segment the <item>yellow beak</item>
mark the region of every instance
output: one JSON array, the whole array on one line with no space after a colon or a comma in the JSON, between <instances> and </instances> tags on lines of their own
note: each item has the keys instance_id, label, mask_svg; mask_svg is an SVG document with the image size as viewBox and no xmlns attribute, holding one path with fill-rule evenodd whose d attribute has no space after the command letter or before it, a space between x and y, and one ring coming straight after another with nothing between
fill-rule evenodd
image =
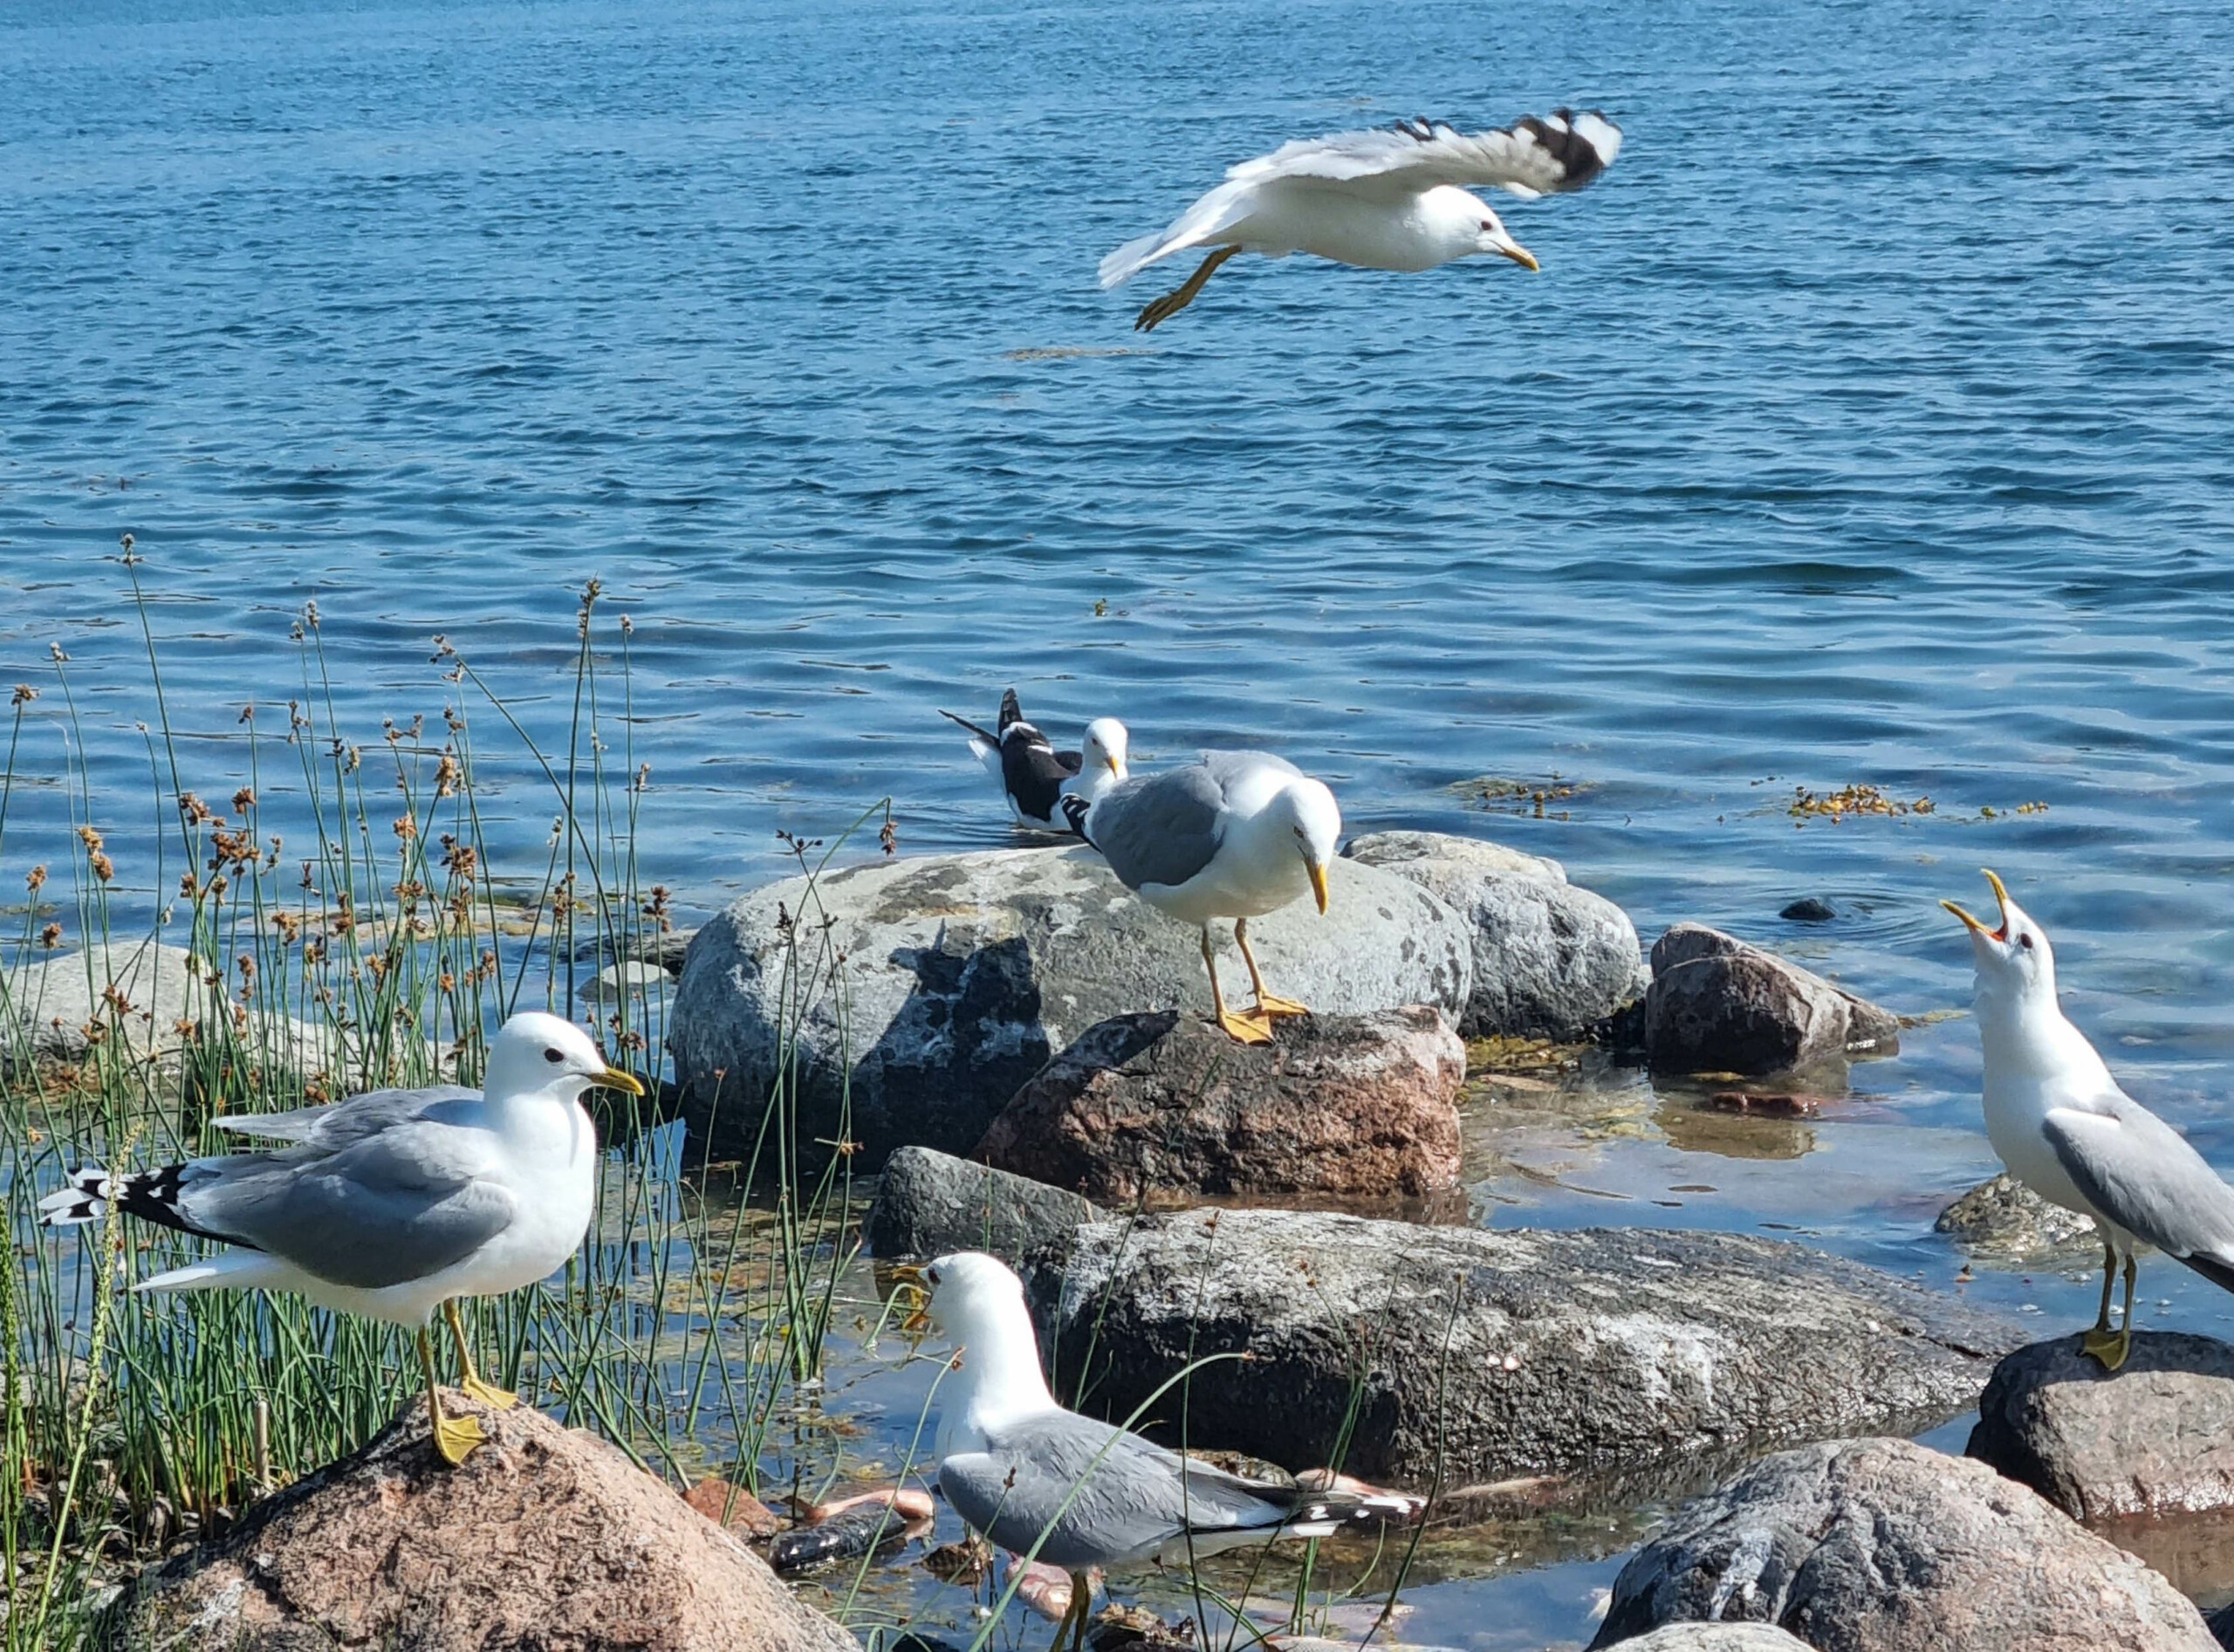
<instances>
[{"instance_id":1,"label":"yellow beak","mask_svg":"<svg viewBox=\"0 0 2234 1652\"><path fill-rule=\"evenodd\" d=\"M1113 775L1116 775L1121 778L1122 772L1117 761L1114 757L1106 757L1104 760L1107 767Z\"/></svg>"},{"instance_id":2,"label":"yellow beak","mask_svg":"<svg viewBox=\"0 0 2234 1652\"><path fill-rule=\"evenodd\" d=\"M1501 255L1532 271L1540 271L1540 264L1534 256L1523 247L1514 244L1496 249Z\"/></svg>"},{"instance_id":3,"label":"yellow beak","mask_svg":"<svg viewBox=\"0 0 2234 1652\"><path fill-rule=\"evenodd\" d=\"M1941 905L1959 919L1972 931L1997 942L2005 942L2007 938L2007 893L2002 881L1992 870L1981 868L1994 890L2000 910L2001 922L1999 928L1989 930L1981 920L1952 901L1942 900Z\"/></svg>"},{"instance_id":4,"label":"yellow beak","mask_svg":"<svg viewBox=\"0 0 2234 1652\"><path fill-rule=\"evenodd\" d=\"M1313 862L1305 863L1319 911L1323 915L1327 911L1329 898L1327 874L1324 866Z\"/></svg>"},{"instance_id":5,"label":"yellow beak","mask_svg":"<svg viewBox=\"0 0 2234 1652\"><path fill-rule=\"evenodd\" d=\"M626 1072L608 1067L601 1073L594 1082L600 1086L625 1092L641 1099L647 1093L644 1086L637 1078Z\"/></svg>"}]
</instances>

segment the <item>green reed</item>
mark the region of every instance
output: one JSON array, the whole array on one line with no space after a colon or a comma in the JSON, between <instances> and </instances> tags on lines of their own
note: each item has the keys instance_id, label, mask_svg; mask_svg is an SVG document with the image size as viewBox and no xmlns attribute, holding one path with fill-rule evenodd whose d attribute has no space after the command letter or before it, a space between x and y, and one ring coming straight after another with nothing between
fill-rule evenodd
<instances>
[{"instance_id":1,"label":"green reed","mask_svg":"<svg viewBox=\"0 0 2234 1652\"><path fill-rule=\"evenodd\" d=\"M635 845L654 794L634 748L631 620L604 621L594 580L580 594L564 737L539 740L517 703L439 637L432 661L449 704L360 740L345 727L314 603L291 628L302 687L286 707L244 706L223 783L199 795L170 721L158 639L128 538L123 556L146 641L153 727L143 727L155 831L132 835L152 880L128 891L100 823L119 801L95 794L68 656L54 649L51 682L16 689L0 789L0 876L23 876L28 898L14 953L31 966L81 956L94 1009L65 1054L37 1048L52 1018L0 951L0 1201L17 1256L1 1272L0 1652L75 1646L87 1638L111 1581L185 1534L219 1532L258 1497L363 1443L419 1391L407 1332L312 1308L293 1297L216 1292L134 1298L121 1285L204 1251L191 1237L111 1222L58 1231L36 1226L35 1204L69 1167L97 1158L116 1170L243 1147L210 1118L312 1105L376 1085L476 1082L489 1034L517 1009L570 1011L601 963L641 956L673 925L669 892L641 880ZM688 1157L660 1107L668 982L599 1001L597 1026L615 1063L646 1073L654 1100L593 1096L608 1151L589 1241L560 1277L514 1296L469 1305L469 1324L492 1375L679 1481L718 1470L751 1487L771 1429L789 1408L812 1402L841 1273L851 1264L849 1155L798 1140L795 1021L774 1094L722 1099L761 1112L758 1148L743 1172ZM497 868L483 799L495 777L547 795L553 826L526 867ZM843 990L829 928L804 913L785 938L780 967L795 1012ZM11 861L7 813L18 779L56 778L67 789L72 836ZM147 946L184 950L165 1027L149 976L113 992L97 960ZM42 777L22 766L33 703L51 692L68 729L64 773ZM775 1188L773 1211L750 1209L734 1192L760 1181ZM793 843L811 878L837 849Z\"/></svg>"}]
</instances>

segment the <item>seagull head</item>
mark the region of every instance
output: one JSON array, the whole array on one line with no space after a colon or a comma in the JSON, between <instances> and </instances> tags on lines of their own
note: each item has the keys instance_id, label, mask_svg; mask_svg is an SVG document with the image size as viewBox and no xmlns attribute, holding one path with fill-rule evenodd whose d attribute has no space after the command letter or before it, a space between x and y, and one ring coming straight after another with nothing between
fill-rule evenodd
<instances>
[{"instance_id":1,"label":"seagull head","mask_svg":"<svg viewBox=\"0 0 2234 1652\"><path fill-rule=\"evenodd\" d=\"M979 1400L990 1400L995 1406L1046 1403L1046 1391L1038 1362L1037 1339L1020 1278L1006 1264L986 1253L966 1251L940 1256L915 1271L920 1285L929 1292L928 1317L956 1347L965 1388Z\"/></svg>"},{"instance_id":2,"label":"seagull head","mask_svg":"<svg viewBox=\"0 0 2234 1652\"><path fill-rule=\"evenodd\" d=\"M1292 833L1296 853L1301 860L1319 912L1324 914L1329 906L1328 869L1336 853L1341 823L1339 808L1331 791L1322 783L1307 776L1289 782L1276 801L1273 811Z\"/></svg>"},{"instance_id":3,"label":"seagull head","mask_svg":"<svg viewBox=\"0 0 2234 1652\"><path fill-rule=\"evenodd\" d=\"M1089 783L1115 783L1123 781L1128 775L1129 734L1126 725L1114 717L1098 717L1086 725L1081 744L1082 771Z\"/></svg>"},{"instance_id":4,"label":"seagull head","mask_svg":"<svg viewBox=\"0 0 2234 1652\"><path fill-rule=\"evenodd\" d=\"M572 1103L588 1088L598 1086L621 1089L641 1098L646 1091L638 1079L609 1065L594 1040L582 1028L554 1014L532 1011L509 1018L491 1041L484 1078L484 1093L495 1096L538 1095Z\"/></svg>"},{"instance_id":5,"label":"seagull head","mask_svg":"<svg viewBox=\"0 0 2234 1652\"><path fill-rule=\"evenodd\" d=\"M1972 942L1979 995L2019 1003L2042 996L2052 1004L2056 992L2053 955L2045 931L2011 900L2002 881L1991 870L1984 871L1998 902L1999 925L1991 929L1982 920L1950 900L1940 903L1967 927Z\"/></svg>"},{"instance_id":6,"label":"seagull head","mask_svg":"<svg viewBox=\"0 0 2234 1652\"><path fill-rule=\"evenodd\" d=\"M1479 202L1478 197L1472 197L1478 209L1479 220L1475 252L1504 257L1532 271L1539 270L1540 266L1536 257L1511 237L1495 212Z\"/></svg>"}]
</instances>

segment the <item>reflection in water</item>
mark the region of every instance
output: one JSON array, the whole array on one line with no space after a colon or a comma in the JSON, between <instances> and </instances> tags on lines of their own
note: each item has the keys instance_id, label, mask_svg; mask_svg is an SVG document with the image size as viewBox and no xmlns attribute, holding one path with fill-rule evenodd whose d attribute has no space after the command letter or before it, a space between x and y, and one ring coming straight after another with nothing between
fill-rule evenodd
<instances>
[{"instance_id":1,"label":"reflection in water","mask_svg":"<svg viewBox=\"0 0 2234 1652\"><path fill-rule=\"evenodd\" d=\"M1652 1113L1652 1122L1662 1131L1669 1143L1682 1151L1740 1159L1785 1160L1799 1158L1814 1150L1818 1141L1814 1128L1792 1120L1719 1109L1680 1097L1664 1100Z\"/></svg>"}]
</instances>

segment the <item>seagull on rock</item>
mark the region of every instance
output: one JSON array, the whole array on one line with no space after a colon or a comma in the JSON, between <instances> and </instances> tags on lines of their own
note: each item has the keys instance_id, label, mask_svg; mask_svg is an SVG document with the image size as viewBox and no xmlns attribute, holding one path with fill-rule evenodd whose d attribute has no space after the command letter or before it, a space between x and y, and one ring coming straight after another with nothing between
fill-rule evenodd
<instances>
[{"instance_id":1,"label":"seagull on rock","mask_svg":"<svg viewBox=\"0 0 2234 1652\"><path fill-rule=\"evenodd\" d=\"M580 1247L593 1212L599 1160L594 1129L579 1098L595 1086L644 1095L640 1080L609 1066L587 1032L553 1014L524 1011L508 1019L490 1042L483 1090L449 1086L367 1092L328 1106L270 1114L212 1116L214 1128L282 1143L265 1150L203 1157L127 1175L87 1165L39 1203L42 1224L58 1227L101 1220L109 1210L231 1247L138 1282L135 1292L259 1289L298 1292L319 1305L415 1328L435 1444L443 1461L458 1465L485 1437L476 1418L444 1415L427 1326L439 1307L456 1343L466 1393L496 1409L515 1405L518 1396L483 1381L476 1372L455 1299L511 1292L549 1277Z\"/></svg>"},{"instance_id":2,"label":"seagull on rock","mask_svg":"<svg viewBox=\"0 0 2234 1652\"><path fill-rule=\"evenodd\" d=\"M935 1446L940 1491L969 1525L1011 1553L1028 1553L1072 1573L1071 1602L1052 1644L1059 1650L1067 1631L1083 1649L1090 1610L1092 1568L1178 1560L1255 1541L1326 1538L1345 1529L1375 1529L1416 1520L1424 1501L1398 1493L1301 1486L1244 1479L1056 1404L1043 1377L1032 1323L1018 1276L990 1254L964 1252L941 1257L911 1273L929 1291L926 1317L936 1322L957 1348L954 1371L938 1389L942 1410Z\"/></svg>"},{"instance_id":3,"label":"seagull on rock","mask_svg":"<svg viewBox=\"0 0 2234 1652\"><path fill-rule=\"evenodd\" d=\"M1012 688L1004 693L994 732L947 710L940 714L970 732L970 750L1000 785L1017 824L1026 828L1059 832L1066 829L1058 806L1062 797L1078 792L1090 798L1128 778L1129 735L1126 726L1115 717L1098 717L1086 725L1080 751L1056 751L1039 729L1022 717L1018 695Z\"/></svg>"},{"instance_id":4,"label":"seagull on rock","mask_svg":"<svg viewBox=\"0 0 2234 1652\"><path fill-rule=\"evenodd\" d=\"M1496 187L1524 200L1582 189L1614 164L1622 134L1600 113L1559 109L1548 117L1526 116L1507 127L1465 135L1446 123L1422 119L1401 120L1388 127L1292 141L1267 155L1241 163L1165 230L1129 242L1103 258L1099 271L1102 287L1114 288L1152 264L1191 249L1210 248L1208 257L1179 288L1146 305L1135 320L1136 330L1149 331L1190 304L1219 266L1244 250L1278 258L1299 251L1351 266L1419 272L1477 254L1495 254L1535 271L1538 261L1513 238L1471 187Z\"/></svg>"},{"instance_id":5,"label":"seagull on rock","mask_svg":"<svg viewBox=\"0 0 2234 1652\"><path fill-rule=\"evenodd\" d=\"M2105 1270L2097 1323L2082 1337L2081 1347L2112 1372L2121 1368L2130 1351L2137 1255L2150 1247L2160 1250L2222 1286L2234 1291L2234 1190L2179 1133L2123 1092L2091 1043L2059 1011L2052 952L2044 929L2011 900L2000 878L1986 871L1999 907L2000 924L1991 929L1952 901L1941 902L1969 929L1977 966L1974 1006L1983 1045L1983 1103L1988 1137L2012 1177L2052 1203L2093 1218L2103 1241ZM2124 1314L2115 1333L2110 1327L2111 1285L2122 1262Z\"/></svg>"},{"instance_id":6,"label":"seagull on rock","mask_svg":"<svg viewBox=\"0 0 2234 1652\"><path fill-rule=\"evenodd\" d=\"M1262 751L1203 752L1196 763L1124 782L1093 799L1069 796L1061 806L1071 826L1104 857L1120 881L1159 912L1199 928L1216 1022L1234 1039L1247 1044L1269 1043L1271 1018L1308 1013L1305 1005L1269 994L1247 938L1246 922L1311 895L1323 915L1328 905L1328 874L1340 830L1340 810L1329 788L1280 757ZM1237 1013L1226 1009L1217 977L1210 926L1214 918L1230 918L1257 1000L1252 1010Z\"/></svg>"}]
</instances>

